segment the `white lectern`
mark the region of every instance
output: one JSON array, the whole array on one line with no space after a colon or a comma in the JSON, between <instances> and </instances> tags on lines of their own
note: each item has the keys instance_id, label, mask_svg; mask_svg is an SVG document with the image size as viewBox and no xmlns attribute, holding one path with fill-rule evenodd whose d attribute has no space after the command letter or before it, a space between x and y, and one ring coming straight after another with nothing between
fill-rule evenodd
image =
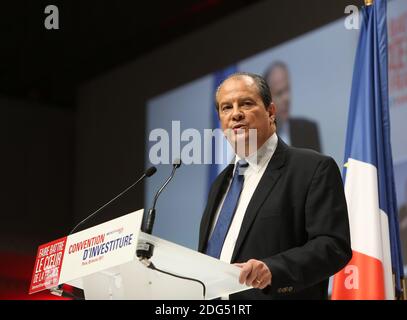
<instances>
[{"instance_id":1,"label":"white lectern","mask_svg":"<svg viewBox=\"0 0 407 320\"><path fill-rule=\"evenodd\" d=\"M240 268L176 244L142 232L140 231L143 209L41 246L38 250L37 259L30 290L31 293L41 290L54 287L58 284L66 283L84 290L85 299L131 299L178 300L212 299L249 289L246 285L241 285L238 281ZM154 245L154 253L150 260L159 271L149 268L136 257L137 242L147 242ZM58 254L54 248L56 243L65 248L62 252L63 258L60 265L55 264L54 270L41 270L42 262L45 254ZM45 273L45 279L41 272ZM42 279L42 283L37 279Z\"/></svg>"},{"instance_id":2,"label":"white lectern","mask_svg":"<svg viewBox=\"0 0 407 320\"><path fill-rule=\"evenodd\" d=\"M204 298L204 286L198 282L179 278L148 268L136 258L132 261L82 278L81 281L72 282L73 285L84 289L86 299L155 299L159 300L172 299L192 300L197 299L212 299L249 289L246 285L239 284L238 280L240 272L239 268L216 259L151 235L140 232L139 241L147 241L155 246L154 253L151 260L158 269L180 276L198 280L204 284L206 293Z\"/></svg>"}]
</instances>

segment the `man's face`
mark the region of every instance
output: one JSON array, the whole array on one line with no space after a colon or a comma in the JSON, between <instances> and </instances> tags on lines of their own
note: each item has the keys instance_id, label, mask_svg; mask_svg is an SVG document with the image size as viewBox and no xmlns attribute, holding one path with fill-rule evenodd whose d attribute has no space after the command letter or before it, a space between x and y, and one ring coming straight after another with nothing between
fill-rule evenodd
<instances>
[{"instance_id":1,"label":"man's face","mask_svg":"<svg viewBox=\"0 0 407 320\"><path fill-rule=\"evenodd\" d=\"M273 102L277 105L277 121L285 122L289 118L290 106L290 85L289 76L287 72L283 67L278 66L273 69L268 78L267 81L271 89L271 93L273 98Z\"/></svg>"},{"instance_id":2,"label":"man's face","mask_svg":"<svg viewBox=\"0 0 407 320\"><path fill-rule=\"evenodd\" d=\"M257 129L257 146L253 146L256 151L275 131L274 119L275 115L275 106L272 104L266 109L262 100L255 82L250 76L236 76L225 81L222 85L217 94L218 110L221 126L227 138L236 152L236 145L239 143L244 143L246 148L246 156L249 149L249 129Z\"/></svg>"}]
</instances>

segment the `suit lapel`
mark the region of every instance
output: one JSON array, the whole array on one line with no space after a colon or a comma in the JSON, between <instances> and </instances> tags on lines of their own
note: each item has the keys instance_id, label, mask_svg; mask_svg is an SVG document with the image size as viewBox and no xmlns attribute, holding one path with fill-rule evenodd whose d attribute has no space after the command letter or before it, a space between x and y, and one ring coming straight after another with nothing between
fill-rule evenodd
<instances>
[{"instance_id":1,"label":"suit lapel","mask_svg":"<svg viewBox=\"0 0 407 320\"><path fill-rule=\"evenodd\" d=\"M280 168L284 165L287 147L283 141L279 137L277 148L268 165L251 199L247 208L235 246L231 261L235 261L236 256L252 224L260 208L272 190L281 175Z\"/></svg>"},{"instance_id":2,"label":"suit lapel","mask_svg":"<svg viewBox=\"0 0 407 320\"><path fill-rule=\"evenodd\" d=\"M224 195L228 186L228 182L231 175L234 167L234 163L228 165L222 173L217 178L214 183L208 200L208 204L203 216L202 221L202 227L198 248L198 252L203 252L206 243L207 243L210 231L211 223L213 220L215 214L223 195Z\"/></svg>"}]
</instances>

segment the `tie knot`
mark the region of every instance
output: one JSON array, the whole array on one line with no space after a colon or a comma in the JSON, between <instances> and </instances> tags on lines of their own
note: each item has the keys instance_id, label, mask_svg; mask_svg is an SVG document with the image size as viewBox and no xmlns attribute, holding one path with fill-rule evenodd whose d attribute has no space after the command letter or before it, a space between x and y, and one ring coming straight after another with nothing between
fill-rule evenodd
<instances>
[{"instance_id":1,"label":"tie knot","mask_svg":"<svg viewBox=\"0 0 407 320\"><path fill-rule=\"evenodd\" d=\"M244 175L245 171L248 167L249 166L248 162L242 159L236 163L235 173L239 174L240 175Z\"/></svg>"},{"instance_id":2,"label":"tie knot","mask_svg":"<svg viewBox=\"0 0 407 320\"><path fill-rule=\"evenodd\" d=\"M248 167L248 165L249 165L247 161L243 159L242 159L237 162L237 166L240 168Z\"/></svg>"}]
</instances>

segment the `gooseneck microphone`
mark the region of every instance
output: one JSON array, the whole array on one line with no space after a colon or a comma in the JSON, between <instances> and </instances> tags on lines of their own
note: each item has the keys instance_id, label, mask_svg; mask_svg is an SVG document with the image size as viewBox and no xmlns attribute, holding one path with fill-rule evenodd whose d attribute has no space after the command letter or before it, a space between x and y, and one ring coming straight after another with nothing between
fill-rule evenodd
<instances>
[{"instance_id":1,"label":"gooseneck microphone","mask_svg":"<svg viewBox=\"0 0 407 320\"><path fill-rule=\"evenodd\" d=\"M103 205L91 214L81 221L73 228L69 234L70 235L76 231L78 227L94 216L103 209L111 203L120 197L127 192L141 181L147 177L150 177L155 174L157 170L156 167L152 166L146 170L140 178L127 188L120 193L115 197Z\"/></svg>"},{"instance_id":2,"label":"gooseneck microphone","mask_svg":"<svg viewBox=\"0 0 407 320\"><path fill-rule=\"evenodd\" d=\"M120 197L127 192L141 181L147 177L150 177L155 174L157 170L156 167L152 166L145 171L140 178L112 199L100 207L84 219L77 224L70 232L69 235L73 234L77 229L80 226L99 212L111 203ZM50 288L50 291L53 295L62 296L79 300L83 299L78 297L74 295L63 290L63 285L65 284L60 284L54 288Z\"/></svg>"},{"instance_id":3,"label":"gooseneck microphone","mask_svg":"<svg viewBox=\"0 0 407 320\"><path fill-rule=\"evenodd\" d=\"M154 245L148 242L144 241L138 241L136 253L141 263L145 265L149 269L171 276L181 279L195 282L201 284L203 289L203 298L205 301L206 289L205 284L201 280L183 276L178 274L175 274L157 267L154 264L150 259L152 257L154 249ZM173 168L171 173L164 183L159 189L155 195L152 206L144 217L145 219L145 224L143 218L143 222L141 230L146 233L150 234L152 233L155 217L156 212L155 208L158 198L162 192L175 175L175 171L181 166L181 159L176 159L173 163Z\"/></svg>"},{"instance_id":4,"label":"gooseneck microphone","mask_svg":"<svg viewBox=\"0 0 407 320\"><path fill-rule=\"evenodd\" d=\"M173 168L171 173L164 183L156 193L154 198L152 207L148 211L146 216L144 217L141 230L147 234L151 234L153 229L156 213L155 207L159 196L168 184L171 181L175 174L176 169L181 166L181 159L177 159L173 161ZM143 259L149 259L153 254L154 247L152 244L148 243L139 242L138 247L136 252L137 256Z\"/></svg>"},{"instance_id":5,"label":"gooseneck microphone","mask_svg":"<svg viewBox=\"0 0 407 320\"><path fill-rule=\"evenodd\" d=\"M154 198L152 207L149 210L146 217L146 222L144 226L143 224L142 231L151 235L155 218L156 211L155 209L157 201L157 200L160 195L165 188L172 179L174 177L176 169L180 167L182 162L178 159L176 159L173 164L173 168L172 171L170 175L161 187L157 192Z\"/></svg>"}]
</instances>

